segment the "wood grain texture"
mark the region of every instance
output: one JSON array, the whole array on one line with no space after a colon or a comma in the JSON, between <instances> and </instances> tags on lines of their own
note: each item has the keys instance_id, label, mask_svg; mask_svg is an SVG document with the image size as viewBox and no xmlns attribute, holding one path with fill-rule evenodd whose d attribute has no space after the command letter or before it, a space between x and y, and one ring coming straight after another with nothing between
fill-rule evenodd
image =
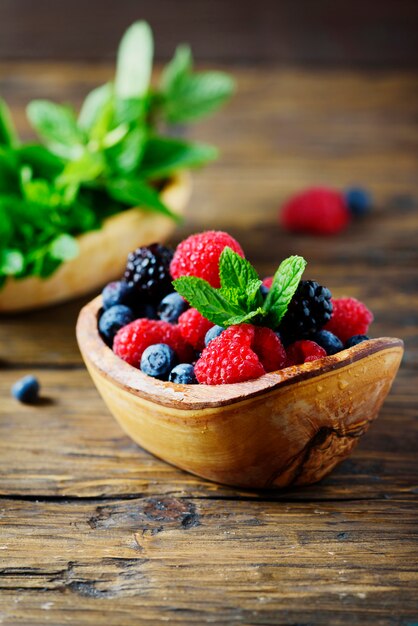
<instances>
[{"instance_id":1,"label":"wood grain texture","mask_svg":"<svg viewBox=\"0 0 418 626\"><path fill-rule=\"evenodd\" d=\"M241 0L238 4L229 0L143 0L119 0L116 8L112 0L90 0L88 12L83 0L74 0L70 3L47 0L36 0L36 9L32 0L3 0L0 4L0 58L20 59L25 58L100 60L114 57L118 42L125 28L134 20L147 19L153 27L156 40L156 54L159 59L168 59L179 42L190 42L197 59L213 62L230 61L237 63L283 63L306 66L383 67L417 67L416 33L418 18L417 3L411 0L365 0L360 3L348 3L343 0L279 0L260 0L256 3L249 0Z\"/></svg>"},{"instance_id":2,"label":"wood grain texture","mask_svg":"<svg viewBox=\"0 0 418 626\"><path fill-rule=\"evenodd\" d=\"M399 374L377 420L348 460L317 485L263 494L220 486L194 477L149 455L125 436L111 416L88 377L76 345L74 329L78 311L89 298L34 314L0 317L0 622L8 626L42 624L112 625L155 624L275 624L411 626L417 616L417 528L418 366L418 252L416 82L413 74L280 71L274 68L237 70L239 92L223 113L188 132L190 137L219 144L223 160L194 175L194 193L186 221L176 233L173 243L192 231L207 227L228 228L240 241L261 274L271 274L281 257L299 252L309 260L307 275L326 283L336 295L350 295L365 300L375 313L372 336L398 336L405 341L405 355ZM376 207L372 215L331 240L288 235L276 227L277 208L290 193L314 182L342 187L355 182L366 184L374 194ZM0 91L16 111L19 128L28 136L22 108L31 97L49 97L78 103L88 89L111 74L108 66L1 64ZM18 377L30 372L40 377L44 397L38 406L21 406L10 397L9 388Z\"/></svg>"}]
</instances>

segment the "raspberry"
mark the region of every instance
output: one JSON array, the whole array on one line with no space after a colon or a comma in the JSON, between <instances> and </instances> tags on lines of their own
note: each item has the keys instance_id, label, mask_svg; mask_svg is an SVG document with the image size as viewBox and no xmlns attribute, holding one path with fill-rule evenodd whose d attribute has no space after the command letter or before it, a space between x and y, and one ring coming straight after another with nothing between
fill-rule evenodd
<instances>
[{"instance_id":1,"label":"raspberry","mask_svg":"<svg viewBox=\"0 0 418 626\"><path fill-rule=\"evenodd\" d=\"M195 365L195 374L199 383L212 385L242 382L260 377L265 373L264 367L255 353L250 346L255 334L253 326L247 325L229 326L222 334L210 342Z\"/></svg>"},{"instance_id":2,"label":"raspberry","mask_svg":"<svg viewBox=\"0 0 418 626\"><path fill-rule=\"evenodd\" d=\"M134 321L120 329L116 335L113 344L113 351L121 358L130 364L139 367L141 358L144 351L148 346L155 344L164 343L171 347L177 355L180 361L184 362L193 361L193 349L186 343L181 335L179 328L163 321L141 318Z\"/></svg>"},{"instance_id":3,"label":"raspberry","mask_svg":"<svg viewBox=\"0 0 418 626\"><path fill-rule=\"evenodd\" d=\"M338 298L332 300L333 307L332 316L328 323L326 324L325 329L333 333L344 343L351 337L355 335L366 335L370 324L373 320L373 313L361 302L354 298Z\"/></svg>"},{"instance_id":4,"label":"raspberry","mask_svg":"<svg viewBox=\"0 0 418 626\"><path fill-rule=\"evenodd\" d=\"M255 327L255 335L252 348L259 358L266 372L271 372L283 368L286 362L286 352L279 338L274 331L265 327Z\"/></svg>"},{"instance_id":5,"label":"raspberry","mask_svg":"<svg viewBox=\"0 0 418 626\"><path fill-rule=\"evenodd\" d=\"M304 363L313 361L327 356L326 350L314 342L309 340L300 340L290 345L287 349L287 366L303 364Z\"/></svg>"},{"instance_id":6,"label":"raspberry","mask_svg":"<svg viewBox=\"0 0 418 626\"><path fill-rule=\"evenodd\" d=\"M127 263L124 275L124 279L129 285L134 286L139 294L149 301L158 302L166 295L172 291L171 278L169 267L173 256L172 250L159 244L153 244L147 247L141 247L132 252L128 256Z\"/></svg>"},{"instance_id":7,"label":"raspberry","mask_svg":"<svg viewBox=\"0 0 418 626\"><path fill-rule=\"evenodd\" d=\"M335 190L323 187L311 188L296 195L287 202L283 207L280 216L281 223L288 230L322 235L330 235L335 234L343 230L349 222L350 218L350 213L342 194Z\"/></svg>"},{"instance_id":8,"label":"raspberry","mask_svg":"<svg viewBox=\"0 0 418 626\"><path fill-rule=\"evenodd\" d=\"M286 336L296 338L300 338L311 334L319 330L330 320L332 311L331 296L331 292L326 288L311 280L301 280L279 327L279 331Z\"/></svg>"},{"instance_id":9,"label":"raspberry","mask_svg":"<svg viewBox=\"0 0 418 626\"><path fill-rule=\"evenodd\" d=\"M225 232L219 231L207 231L189 237L179 244L175 252L170 267L171 274L176 279L182 276L194 276L202 278L208 281L214 288L220 288L219 269L219 258L224 248L227 246L244 258L244 254L238 242Z\"/></svg>"},{"instance_id":10,"label":"raspberry","mask_svg":"<svg viewBox=\"0 0 418 626\"><path fill-rule=\"evenodd\" d=\"M178 326L182 336L185 341L194 347L197 351L201 351L205 346L205 336L209 329L213 327L213 323L204 318L195 308L190 308L181 314L178 321Z\"/></svg>"},{"instance_id":11,"label":"raspberry","mask_svg":"<svg viewBox=\"0 0 418 626\"><path fill-rule=\"evenodd\" d=\"M267 288L268 289L270 289L272 285L274 276L267 276L269 277L265 277L262 282L263 286Z\"/></svg>"}]
</instances>

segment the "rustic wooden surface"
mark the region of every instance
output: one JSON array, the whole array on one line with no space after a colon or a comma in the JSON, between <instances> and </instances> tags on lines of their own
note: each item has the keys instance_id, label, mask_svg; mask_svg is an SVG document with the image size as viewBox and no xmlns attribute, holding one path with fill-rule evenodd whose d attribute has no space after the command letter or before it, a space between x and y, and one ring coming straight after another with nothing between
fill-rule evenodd
<instances>
[{"instance_id":1,"label":"rustic wooden surface","mask_svg":"<svg viewBox=\"0 0 418 626\"><path fill-rule=\"evenodd\" d=\"M418 61L416 38L418 19L418 3L413 0L365 0L355 3L344 0L241 0L237 3L230 0L119 0L116 7L114 0L89 0L87 12L85 0L58 1L40 0L0 0L0 59L97 60L113 59L120 37L129 24L138 19L145 19L151 24L156 40L155 54L159 60L168 60L179 42L190 42L197 59L208 62L259 63L280 63L307 67L320 66L370 68L404 67L416 68Z\"/></svg>"},{"instance_id":2,"label":"rustic wooden surface","mask_svg":"<svg viewBox=\"0 0 418 626\"><path fill-rule=\"evenodd\" d=\"M247 69L238 71L239 93L226 110L212 120L193 128L189 135L213 141L223 149L220 162L195 175L195 189L187 218L172 243L193 230L221 226L236 235L262 274L271 273L279 259L292 252L302 253L309 261L308 275L326 283L334 292L364 298L375 313L373 336L399 336L405 340L406 354L397 379L379 417L352 456L327 479L313 487L260 494L226 488L183 473L142 451L121 432L96 392L81 361L74 337L75 316L86 299L33 314L1 318L0 328L0 624L102 624L119 626L134 624L371 624L412 626L418 619L418 592L416 522L417 469L418 277L415 98L417 82L412 74L386 73L368 74ZM276 224L277 207L290 192L315 182L342 186L355 182L366 183L376 197L376 211L339 237L325 240L285 235ZM22 111L29 98L43 96L78 102L88 87L110 76L108 67L1 64L0 91L14 108L20 129L28 134ZM43 400L35 407L21 406L8 394L12 382L28 372L37 374L43 386Z\"/></svg>"}]
</instances>

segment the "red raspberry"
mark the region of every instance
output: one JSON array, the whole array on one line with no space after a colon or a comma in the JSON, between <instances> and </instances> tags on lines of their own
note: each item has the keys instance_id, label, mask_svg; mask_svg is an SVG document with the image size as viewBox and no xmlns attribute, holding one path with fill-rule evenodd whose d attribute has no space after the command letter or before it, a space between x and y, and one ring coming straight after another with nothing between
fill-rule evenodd
<instances>
[{"instance_id":1,"label":"red raspberry","mask_svg":"<svg viewBox=\"0 0 418 626\"><path fill-rule=\"evenodd\" d=\"M171 347L176 353L180 361L185 362L191 362L194 356L191 346L186 343L181 335L179 328L161 320L152 320L144 318L140 318L121 328L116 335L113 344L113 351L121 358L135 367L139 367L140 360L143 352L148 346L158 343L165 343Z\"/></svg>"},{"instance_id":2,"label":"red raspberry","mask_svg":"<svg viewBox=\"0 0 418 626\"><path fill-rule=\"evenodd\" d=\"M293 231L304 232L315 234L332 235L341 231L346 227L350 220L350 214L342 194L335 190L323 187L311 188L296 195L289 200L282 208L280 218L282 225L289 230Z\"/></svg>"},{"instance_id":3,"label":"red raspberry","mask_svg":"<svg viewBox=\"0 0 418 626\"><path fill-rule=\"evenodd\" d=\"M255 337L253 343L252 348L259 358L266 372L270 372L275 371L284 367L286 362L286 352L280 340L274 331L265 327L255 327Z\"/></svg>"},{"instance_id":4,"label":"red raspberry","mask_svg":"<svg viewBox=\"0 0 418 626\"><path fill-rule=\"evenodd\" d=\"M343 343L354 335L363 334L367 334L368 329L370 324L373 320L373 313L361 302L354 298L339 298L332 299L333 309L331 318L328 323L324 326L324 329L334 333Z\"/></svg>"},{"instance_id":5,"label":"red raspberry","mask_svg":"<svg viewBox=\"0 0 418 626\"><path fill-rule=\"evenodd\" d=\"M266 288L270 289L272 285L274 276L270 276L263 279L262 283Z\"/></svg>"},{"instance_id":6,"label":"red raspberry","mask_svg":"<svg viewBox=\"0 0 418 626\"><path fill-rule=\"evenodd\" d=\"M242 382L260 377L265 373L264 368L257 356L250 346L254 336L254 328L249 325L242 325L228 327L222 334L210 342L195 365L195 373L199 383L213 385Z\"/></svg>"},{"instance_id":7,"label":"red raspberry","mask_svg":"<svg viewBox=\"0 0 418 626\"><path fill-rule=\"evenodd\" d=\"M303 364L304 363L313 361L327 356L326 350L314 342L309 340L299 340L288 346L287 351L287 366Z\"/></svg>"},{"instance_id":8,"label":"red raspberry","mask_svg":"<svg viewBox=\"0 0 418 626\"><path fill-rule=\"evenodd\" d=\"M242 257L245 256L238 242L225 232L219 231L207 231L189 237L179 244L175 252L170 267L171 274L175 279L184 276L196 276L207 280L214 288L220 288L219 269L219 258L224 248L228 246Z\"/></svg>"},{"instance_id":9,"label":"red raspberry","mask_svg":"<svg viewBox=\"0 0 418 626\"><path fill-rule=\"evenodd\" d=\"M204 350L205 345L205 336L207 332L214 324L205 318L195 309L191 308L181 314L178 321L178 326L182 336L186 342L193 346L198 351Z\"/></svg>"}]
</instances>

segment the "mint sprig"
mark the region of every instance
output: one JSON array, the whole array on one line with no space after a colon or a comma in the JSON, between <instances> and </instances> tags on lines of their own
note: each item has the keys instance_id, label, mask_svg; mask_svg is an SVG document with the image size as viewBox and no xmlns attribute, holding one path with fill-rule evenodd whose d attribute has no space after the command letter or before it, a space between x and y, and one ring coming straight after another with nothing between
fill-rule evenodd
<instances>
[{"instance_id":1,"label":"mint sprig","mask_svg":"<svg viewBox=\"0 0 418 626\"><path fill-rule=\"evenodd\" d=\"M72 107L44 100L34 100L27 106L27 116L41 143L30 145L20 144L6 103L0 99L0 289L8 277L49 276L64 260L77 253L73 239L84 232L99 229L105 218L136 206L167 216L175 220L179 219L163 201L160 192L168 180L181 170L203 166L219 156L215 147L174 137L176 128L169 130L169 125L193 122L213 112L229 99L234 89L233 78L221 72L196 72L193 68L193 59L189 46L180 46L164 70L158 85L152 82L154 43L151 29L146 22L135 22L124 34L119 47L114 80L93 89L87 96L78 115Z\"/></svg>"},{"instance_id":2,"label":"mint sprig","mask_svg":"<svg viewBox=\"0 0 418 626\"><path fill-rule=\"evenodd\" d=\"M273 328L277 327L285 314L289 304L296 290L307 263L303 257L295 256L287 257L280 265L274 276L272 285L266 299L263 307L266 312L268 319L268 324Z\"/></svg>"},{"instance_id":3,"label":"mint sprig","mask_svg":"<svg viewBox=\"0 0 418 626\"><path fill-rule=\"evenodd\" d=\"M264 302L260 289L262 282L253 266L230 248L226 247L221 254L219 262L219 272L221 287L216 289L203 279L191 276L183 276L172 282L176 290L182 296L207 319L213 323L224 327L242 323L249 323L266 326L276 329L281 321L296 290L307 262L300 256L291 256L282 262L275 274L272 286L267 297Z\"/></svg>"}]
</instances>

